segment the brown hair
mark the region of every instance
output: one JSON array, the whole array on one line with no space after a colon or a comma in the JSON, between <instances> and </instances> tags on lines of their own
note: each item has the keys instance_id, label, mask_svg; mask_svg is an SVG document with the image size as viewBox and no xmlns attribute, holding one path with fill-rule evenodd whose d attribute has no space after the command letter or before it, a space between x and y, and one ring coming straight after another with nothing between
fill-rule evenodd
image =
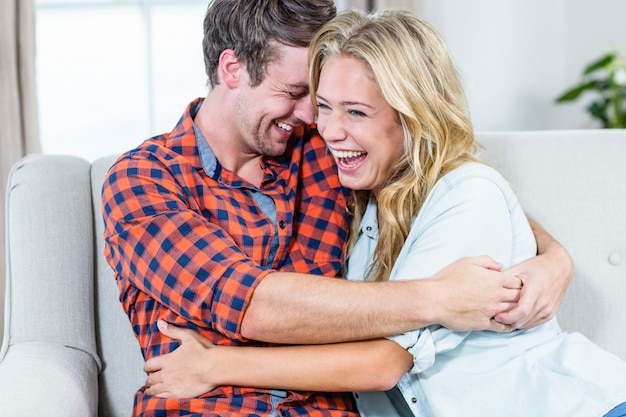
<instances>
[{"instance_id":1,"label":"brown hair","mask_svg":"<svg viewBox=\"0 0 626 417\"><path fill-rule=\"evenodd\" d=\"M275 58L275 42L290 46L301 47L308 47L314 35L321 26L335 16L336 10L333 0L214 0L210 5L205 16L203 45L205 66L210 85L214 86L218 84L217 70L220 54L227 49L232 49L240 60L246 65L253 87L263 81L267 64Z\"/></svg>"}]
</instances>

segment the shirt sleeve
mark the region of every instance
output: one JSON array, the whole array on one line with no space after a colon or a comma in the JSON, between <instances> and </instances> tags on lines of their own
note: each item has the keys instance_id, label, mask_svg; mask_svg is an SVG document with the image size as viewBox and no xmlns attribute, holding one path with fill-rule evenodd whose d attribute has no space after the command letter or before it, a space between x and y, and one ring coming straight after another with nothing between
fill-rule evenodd
<instances>
[{"instance_id":1,"label":"shirt sleeve","mask_svg":"<svg viewBox=\"0 0 626 417\"><path fill-rule=\"evenodd\" d=\"M181 182L179 178L198 174L174 171L187 168L169 166L153 156L134 157L130 155L119 160L108 173L102 190L102 206L105 228L105 256L115 271L123 299L127 288L133 287L147 294L154 300L196 325L211 328L233 339L242 339L240 331L243 314L255 287L269 271L252 261L219 226L207 220L195 204L187 185L202 179Z\"/></svg>"},{"instance_id":2,"label":"shirt sleeve","mask_svg":"<svg viewBox=\"0 0 626 417\"><path fill-rule=\"evenodd\" d=\"M436 186L423 207L412 228L409 238L394 272L395 279L408 279L418 277L430 277L438 271L458 259L467 256L488 255L507 267L511 264L514 238L514 222L526 223L529 232L526 220L511 191L502 178L502 183L481 176L468 176L453 182L447 181L445 177ZM408 350L414 356L414 366L410 373L420 373L434 364L437 354L456 348L470 332L455 332L440 326L430 326L388 338Z\"/></svg>"}]
</instances>

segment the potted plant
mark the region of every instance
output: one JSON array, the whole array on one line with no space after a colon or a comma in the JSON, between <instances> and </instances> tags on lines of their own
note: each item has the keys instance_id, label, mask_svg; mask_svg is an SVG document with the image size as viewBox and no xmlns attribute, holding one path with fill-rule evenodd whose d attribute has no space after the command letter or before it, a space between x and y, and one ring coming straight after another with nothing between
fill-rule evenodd
<instances>
[{"instance_id":1,"label":"potted plant","mask_svg":"<svg viewBox=\"0 0 626 417\"><path fill-rule=\"evenodd\" d=\"M566 91L556 99L556 103L572 102L588 91L594 91L596 97L586 109L593 118L599 120L604 128L626 128L626 61L617 50L612 50L588 65L583 72L581 82Z\"/></svg>"}]
</instances>

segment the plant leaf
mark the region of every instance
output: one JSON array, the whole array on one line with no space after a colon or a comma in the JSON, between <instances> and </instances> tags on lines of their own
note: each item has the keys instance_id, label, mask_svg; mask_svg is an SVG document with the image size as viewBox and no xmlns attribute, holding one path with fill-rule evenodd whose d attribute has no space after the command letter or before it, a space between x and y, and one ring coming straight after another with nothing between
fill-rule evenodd
<instances>
[{"instance_id":1,"label":"plant leaf","mask_svg":"<svg viewBox=\"0 0 626 417\"><path fill-rule=\"evenodd\" d=\"M591 80L591 81L584 83L572 88L572 89L568 90L556 99L556 103L561 103L576 100L584 91L590 90L597 89L600 84L597 80Z\"/></svg>"},{"instance_id":2,"label":"plant leaf","mask_svg":"<svg viewBox=\"0 0 626 417\"><path fill-rule=\"evenodd\" d=\"M607 100L601 103L595 101L587 108L591 116L601 121L604 127L610 126L609 120L606 114L608 104Z\"/></svg>"},{"instance_id":3,"label":"plant leaf","mask_svg":"<svg viewBox=\"0 0 626 417\"><path fill-rule=\"evenodd\" d=\"M583 75L587 75L597 70L605 68L609 64L617 57L614 53L609 53L588 65L584 70Z\"/></svg>"}]
</instances>

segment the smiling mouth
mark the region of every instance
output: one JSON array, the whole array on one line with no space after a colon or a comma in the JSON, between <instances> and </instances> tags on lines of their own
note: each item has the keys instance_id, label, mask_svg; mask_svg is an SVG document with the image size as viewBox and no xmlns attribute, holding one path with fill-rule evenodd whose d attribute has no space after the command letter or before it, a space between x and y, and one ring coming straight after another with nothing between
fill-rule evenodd
<instances>
[{"instance_id":1,"label":"smiling mouth","mask_svg":"<svg viewBox=\"0 0 626 417\"><path fill-rule=\"evenodd\" d=\"M339 164L346 167L352 167L356 166L364 159L368 152L362 151L342 151L330 149L331 152L336 159Z\"/></svg>"},{"instance_id":2,"label":"smiling mouth","mask_svg":"<svg viewBox=\"0 0 626 417\"><path fill-rule=\"evenodd\" d=\"M294 129L294 126L281 122L275 122L275 125L280 129L288 133L292 133Z\"/></svg>"}]
</instances>

